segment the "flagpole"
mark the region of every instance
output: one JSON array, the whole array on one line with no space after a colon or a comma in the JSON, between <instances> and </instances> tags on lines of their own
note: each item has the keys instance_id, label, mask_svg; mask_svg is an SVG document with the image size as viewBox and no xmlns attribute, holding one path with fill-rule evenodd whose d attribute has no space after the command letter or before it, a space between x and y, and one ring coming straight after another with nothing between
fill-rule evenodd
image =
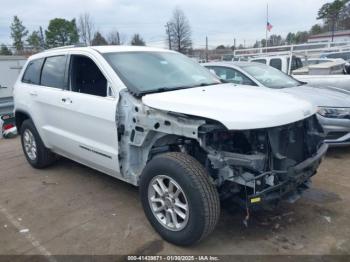
<instances>
[{"instance_id":1,"label":"flagpole","mask_svg":"<svg viewBox=\"0 0 350 262\"><path fill-rule=\"evenodd\" d=\"M267 29L269 21L268 20L268 4L267 2L266 17L266 23L265 27L266 33L266 42L265 44L266 48L266 52L267 54L268 40L268 27Z\"/></svg>"}]
</instances>

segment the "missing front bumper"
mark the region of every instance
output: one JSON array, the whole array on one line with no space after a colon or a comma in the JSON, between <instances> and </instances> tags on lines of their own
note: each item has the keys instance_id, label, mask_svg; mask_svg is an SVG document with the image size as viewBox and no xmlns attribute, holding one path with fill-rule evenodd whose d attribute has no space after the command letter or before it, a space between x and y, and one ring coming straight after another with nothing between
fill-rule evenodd
<instances>
[{"instance_id":1,"label":"missing front bumper","mask_svg":"<svg viewBox=\"0 0 350 262\"><path fill-rule=\"evenodd\" d=\"M304 190L308 188L310 183L310 179L317 171L317 169L326 153L328 148L328 144L323 144L318 150L314 156L307 159L301 163L295 166L290 168L286 171L275 171L267 172L256 177L246 182L252 182L256 183L256 181L272 174L277 174L285 176L285 179L281 182L275 185L268 187L265 189L254 193L247 196L246 205L254 205L267 203L277 201L288 198L291 199L295 199L296 195L300 195Z\"/></svg>"}]
</instances>

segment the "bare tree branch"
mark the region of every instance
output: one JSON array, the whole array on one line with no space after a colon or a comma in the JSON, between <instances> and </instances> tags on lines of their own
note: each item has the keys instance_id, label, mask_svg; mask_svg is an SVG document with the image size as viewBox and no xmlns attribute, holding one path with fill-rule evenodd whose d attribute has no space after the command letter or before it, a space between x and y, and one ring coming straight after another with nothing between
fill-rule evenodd
<instances>
[{"instance_id":1,"label":"bare tree branch","mask_svg":"<svg viewBox=\"0 0 350 262\"><path fill-rule=\"evenodd\" d=\"M191 30L188 19L187 18L182 10L178 8L175 8L171 19L166 25L166 30L169 46L172 49L178 51L182 53L187 53L189 49L191 49L192 45L191 34Z\"/></svg>"},{"instance_id":2,"label":"bare tree branch","mask_svg":"<svg viewBox=\"0 0 350 262\"><path fill-rule=\"evenodd\" d=\"M91 17L89 13L84 13L79 16L78 26L80 38L81 38L82 42L86 44L87 45L91 45L93 37L94 37L94 24Z\"/></svg>"}]
</instances>

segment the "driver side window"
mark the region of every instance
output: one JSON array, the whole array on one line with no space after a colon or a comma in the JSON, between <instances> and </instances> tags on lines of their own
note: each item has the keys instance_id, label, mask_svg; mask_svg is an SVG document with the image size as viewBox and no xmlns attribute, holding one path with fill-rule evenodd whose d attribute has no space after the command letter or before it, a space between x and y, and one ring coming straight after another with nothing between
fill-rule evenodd
<instances>
[{"instance_id":1,"label":"driver side window","mask_svg":"<svg viewBox=\"0 0 350 262\"><path fill-rule=\"evenodd\" d=\"M243 85L249 85L256 86L256 84L250 79L246 76L240 72L232 68L224 67L209 67L209 69L213 70L217 76L221 79L231 83Z\"/></svg>"}]
</instances>

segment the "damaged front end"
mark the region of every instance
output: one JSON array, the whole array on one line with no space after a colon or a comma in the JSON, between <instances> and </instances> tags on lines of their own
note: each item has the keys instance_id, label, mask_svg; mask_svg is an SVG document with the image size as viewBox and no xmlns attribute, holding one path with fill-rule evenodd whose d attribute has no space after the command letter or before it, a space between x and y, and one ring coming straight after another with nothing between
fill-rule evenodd
<instances>
[{"instance_id":1,"label":"damaged front end","mask_svg":"<svg viewBox=\"0 0 350 262\"><path fill-rule=\"evenodd\" d=\"M309 187L311 177L315 174L320 163L327 150L327 145L323 143L324 138L323 131L315 116L287 125L277 127L242 131L229 131L224 128L219 128L214 125L205 125L201 127L199 132L201 147L206 151L207 157L206 165L207 169L217 184L222 199L230 198L247 207L259 204L267 205L276 203L283 199L287 199L293 202L298 199L302 191Z\"/></svg>"}]
</instances>

